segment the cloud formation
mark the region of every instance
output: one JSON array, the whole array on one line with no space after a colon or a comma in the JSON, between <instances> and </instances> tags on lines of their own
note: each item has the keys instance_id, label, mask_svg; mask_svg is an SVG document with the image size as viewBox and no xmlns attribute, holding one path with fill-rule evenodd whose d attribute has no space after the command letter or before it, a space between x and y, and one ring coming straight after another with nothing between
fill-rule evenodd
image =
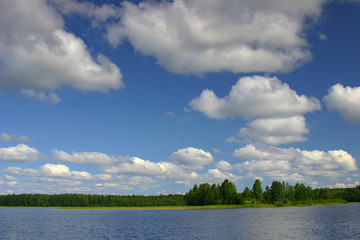
<instances>
[{"instance_id":1,"label":"cloud formation","mask_svg":"<svg viewBox=\"0 0 360 240\"><path fill-rule=\"evenodd\" d=\"M10 175L21 176L37 177L44 178L42 177L55 178L63 178L75 180L109 180L112 176L105 174L93 175L85 171L71 171L69 167L65 165L61 164L52 164L48 163L37 169L22 169L18 167L10 167L4 170L4 172Z\"/></svg>"},{"instance_id":2,"label":"cloud formation","mask_svg":"<svg viewBox=\"0 0 360 240\"><path fill-rule=\"evenodd\" d=\"M110 174L125 174L145 176L149 176L162 177L170 179L175 179L179 180L186 179L193 179L198 177L197 173L193 172L187 172L178 166L172 163L168 162L159 162L155 163L148 160L144 160L137 157L131 157L125 162L119 163L118 165L106 166L101 166L101 170L105 173Z\"/></svg>"},{"instance_id":3,"label":"cloud formation","mask_svg":"<svg viewBox=\"0 0 360 240\"><path fill-rule=\"evenodd\" d=\"M305 117L301 116L296 116L292 117L284 118L262 119L258 119L247 124L248 127L240 128L239 135L244 138L251 142L262 142L268 144L275 145L306 141L308 139L303 135L309 133L309 131L306 126L306 121Z\"/></svg>"},{"instance_id":4,"label":"cloud formation","mask_svg":"<svg viewBox=\"0 0 360 240\"><path fill-rule=\"evenodd\" d=\"M59 161L70 162L82 164L100 164L98 165L107 164L113 164L119 160L116 157L112 156L108 156L107 154L96 152L73 152L70 154L63 151L56 150L52 150L52 158Z\"/></svg>"},{"instance_id":5,"label":"cloud formation","mask_svg":"<svg viewBox=\"0 0 360 240\"><path fill-rule=\"evenodd\" d=\"M358 169L356 165L356 161L350 154L343 150L335 150L326 152L322 151L315 150L313 151L301 151L302 157L297 161L299 165L301 170L305 173L309 175L313 175L318 176L318 175L327 176L342 175L344 172L355 171Z\"/></svg>"},{"instance_id":6,"label":"cloud formation","mask_svg":"<svg viewBox=\"0 0 360 240\"><path fill-rule=\"evenodd\" d=\"M17 136L13 134L11 135L4 132L0 135L0 140L7 141L5 142L18 141L27 142L31 142L37 140L34 138L30 138L26 136Z\"/></svg>"},{"instance_id":7,"label":"cloud formation","mask_svg":"<svg viewBox=\"0 0 360 240\"><path fill-rule=\"evenodd\" d=\"M346 175L354 171L358 170L355 159L350 154L343 150L333 150L326 152L318 150L314 150L310 151L291 148L280 148L269 146L256 146L250 144L233 152L233 156L242 159L250 159L232 166L231 167L242 173L246 172L251 175L256 175L269 176L277 180L291 181L292 178L295 182L300 180L303 181L307 180L309 182L314 176L321 177L330 177L335 179Z\"/></svg>"},{"instance_id":8,"label":"cloud formation","mask_svg":"<svg viewBox=\"0 0 360 240\"><path fill-rule=\"evenodd\" d=\"M137 5L128 1L122 3L122 15L118 23L108 27L107 39L115 48L125 38L134 46L136 50L146 55L154 56L159 64L173 72L180 73L198 73L223 71L240 72L290 72L312 58L306 39L302 37L305 19L316 19L321 13L321 4L324 0L306 1L288 1L284 0L268 1L244 1L230 0L224 1L176 0L158 2L148 1L142 2Z\"/></svg>"},{"instance_id":9,"label":"cloud formation","mask_svg":"<svg viewBox=\"0 0 360 240\"><path fill-rule=\"evenodd\" d=\"M33 162L38 160L42 155L37 149L29 147L28 145L22 144L18 144L17 146L5 148L0 148L0 160L4 161L15 162Z\"/></svg>"},{"instance_id":10,"label":"cloud formation","mask_svg":"<svg viewBox=\"0 0 360 240\"><path fill-rule=\"evenodd\" d=\"M217 97L213 91L208 89L204 90L199 97L195 98L189 103L192 109L203 113L210 118L221 119L236 117L242 117L249 120L259 118L281 117L285 117L304 114L310 112L321 109L321 106L319 100L313 97L309 98L304 95L299 95L286 84L281 82L278 78L274 77L252 76L254 77L243 77L239 79L237 83L233 86L228 95L223 98Z\"/></svg>"},{"instance_id":11,"label":"cloud formation","mask_svg":"<svg viewBox=\"0 0 360 240\"><path fill-rule=\"evenodd\" d=\"M60 100L54 93L46 94L47 91L53 91L62 86L65 86L83 90L105 92L111 89L118 89L124 86L120 69L105 56L99 53L94 61L91 56L84 42L73 34L64 30L64 23L62 17L54 9L47 5L47 1L43 0L29 2L25 2L20 0L5 0L0 2L0 27L2 30L0 33L0 87L18 91L22 90L24 94L43 100L57 102Z\"/></svg>"},{"instance_id":12,"label":"cloud formation","mask_svg":"<svg viewBox=\"0 0 360 240\"><path fill-rule=\"evenodd\" d=\"M327 108L331 111L337 111L345 119L350 122L360 122L360 87L355 87L353 88L348 86L346 87L340 84L333 85L328 91L328 95L323 98Z\"/></svg>"},{"instance_id":13,"label":"cloud formation","mask_svg":"<svg viewBox=\"0 0 360 240\"><path fill-rule=\"evenodd\" d=\"M77 14L81 16L89 18L93 20L93 24L97 24L100 22L106 22L108 19L119 18L121 14L121 9L111 4L104 4L100 6L95 5L94 3L88 2L82 1L84 2L78 2L75 0L50 0L51 5L58 9L62 13L66 15L69 14Z\"/></svg>"},{"instance_id":14,"label":"cloud formation","mask_svg":"<svg viewBox=\"0 0 360 240\"><path fill-rule=\"evenodd\" d=\"M43 101L56 104L57 103L61 101L61 99L58 95L54 93L50 93L48 94L44 92L40 91L35 91L31 89L21 89L21 93L26 96L32 98L34 98L40 101Z\"/></svg>"},{"instance_id":15,"label":"cloud formation","mask_svg":"<svg viewBox=\"0 0 360 240\"><path fill-rule=\"evenodd\" d=\"M266 160L289 160L294 159L296 158L298 154L298 150L293 148L281 148L270 146L259 147L252 144L249 144L244 147L237 149L234 151L232 156L237 158L244 159Z\"/></svg>"},{"instance_id":16,"label":"cloud formation","mask_svg":"<svg viewBox=\"0 0 360 240\"><path fill-rule=\"evenodd\" d=\"M181 165L187 167L191 169L202 169L204 165L206 165L210 164L214 162L214 159L210 152L206 152L203 150L190 147L188 148L180 149L169 156L168 160L173 163L177 165Z\"/></svg>"}]
</instances>

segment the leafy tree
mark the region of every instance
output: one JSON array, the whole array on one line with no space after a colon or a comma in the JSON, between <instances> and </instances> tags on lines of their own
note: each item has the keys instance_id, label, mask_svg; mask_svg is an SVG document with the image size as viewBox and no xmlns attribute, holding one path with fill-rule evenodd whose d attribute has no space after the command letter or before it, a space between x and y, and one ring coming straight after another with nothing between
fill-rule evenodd
<instances>
[{"instance_id":1,"label":"leafy tree","mask_svg":"<svg viewBox=\"0 0 360 240\"><path fill-rule=\"evenodd\" d=\"M245 199L250 199L252 195L252 194L251 190L247 187L245 187L244 191L242 193L242 197Z\"/></svg>"},{"instance_id":2,"label":"leafy tree","mask_svg":"<svg viewBox=\"0 0 360 240\"><path fill-rule=\"evenodd\" d=\"M225 179L223 183L221 185L219 191L222 198L222 203L225 204L235 204L236 202L237 196L237 192L236 187L232 182L227 179Z\"/></svg>"},{"instance_id":3,"label":"leafy tree","mask_svg":"<svg viewBox=\"0 0 360 240\"><path fill-rule=\"evenodd\" d=\"M271 203L271 190L269 186L267 186L266 185L265 190L263 194L263 198L265 202L270 203Z\"/></svg>"},{"instance_id":4,"label":"leafy tree","mask_svg":"<svg viewBox=\"0 0 360 240\"><path fill-rule=\"evenodd\" d=\"M283 184L282 183L277 181L273 181L271 187L270 191L271 193L271 202L273 203L282 202L284 199L284 192L285 188Z\"/></svg>"},{"instance_id":5,"label":"leafy tree","mask_svg":"<svg viewBox=\"0 0 360 240\"><path fill-rule=\"evenodd\" d=\"M295 200L298 201L304 201L308 199L306 198L308 198L306 189L305 185L301 183L302 184L297 183L295 186Z\"/></svg>"},{"instance_id":6,"label":"leafy tree","mask_svg":"<svg viewBox=\"0 0 360 240\"><path fill-rule=\"evenodd\" d=\"M253 185L252 192L255 199L258 200L262 199L263 191L261 185L261 181L258 179L256 179Z\"/></svg>"},{"instance_id":7,"label":"leafy tree","mask_svg":"<svg viewBox=\"0 0 360 240\"><path fill-rule=\"evenodd\" d=\"M285 199L289 201L294 201L295 199L295 188L288 183L286 183L285 186Z\"/></svg>"}]
</instances>

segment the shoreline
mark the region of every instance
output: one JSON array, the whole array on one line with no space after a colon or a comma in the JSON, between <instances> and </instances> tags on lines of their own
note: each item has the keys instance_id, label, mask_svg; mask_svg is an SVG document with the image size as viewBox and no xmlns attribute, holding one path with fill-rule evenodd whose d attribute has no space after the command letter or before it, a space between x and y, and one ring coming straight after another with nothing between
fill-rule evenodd
<instances>
[{"instance_id":1,"label":"shoreline","mask_svg":"<svg viewBox=\"0 0 360 240\"><path fill-rule=\"evenodd\" d=\"M317 206L338 205L357 204L360 202L356 202L334 201L327 201L325 202L320 202L298 203L294 203L280 204L282 203L274 204L268 204L258 203L238 205L216 205L194 206L143 206L133 207L111 206L99 206L87 207L75 206L77 207L71 206L11 206L0 206L0 208L52 208L64 210L108 210L185 210L218 209L230 209L253 208L262 208L285 207L302 207Z\"/></svg>"}]
</instances>

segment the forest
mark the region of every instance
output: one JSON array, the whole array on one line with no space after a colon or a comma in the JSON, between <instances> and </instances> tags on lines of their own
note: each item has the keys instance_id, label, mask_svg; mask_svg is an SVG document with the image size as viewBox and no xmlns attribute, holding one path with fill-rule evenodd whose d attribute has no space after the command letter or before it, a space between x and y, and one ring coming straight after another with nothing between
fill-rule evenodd
<instances>
[{"instance_id":1,"label":"forest","mask_svg":"<svg viewBox=\"0 0 360 240\"><path fill-rule=\"evenodd\" d=\"M264 190L260 180L256 179L251 189L247 187L241 192L237 191L235 184L226 179L220 184L212 184L206 183L195 185L186 194L174 194L153 196L135 195L125 195L127 196L115 195L79 194L72 193L66 194L16 194L0 195L0 206L46 207L140 207L163 206L194 206L217 205L236 205L257 206L264 204L279 206L283 205L322 204L330 203L335 201L344 203L349 202L360 202L360 186L353 188L340 188L332 189L326 188L314 189L301 183L297 183L293 186L285 182L273 181L271 186L266 186Z\"/></svg>"}]
</instances>

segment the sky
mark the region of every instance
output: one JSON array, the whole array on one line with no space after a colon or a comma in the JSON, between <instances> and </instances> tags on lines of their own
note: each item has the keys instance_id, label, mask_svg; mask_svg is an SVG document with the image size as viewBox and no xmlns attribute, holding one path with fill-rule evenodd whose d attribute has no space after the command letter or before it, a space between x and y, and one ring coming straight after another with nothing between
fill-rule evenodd
<instances>
[{"instance_id":1,"label":"sky","mask_svg":"<svg viewBox=\"0 0 360 240\"><path fill-rule=\"evenodd\" d=\"M360 1L356 0L240 0L103 1L51 0L1 0L0 8L0 194L25 193L40 193L133 194L149 195L185 193L196 183L222 183L226 178L236 184L239 193L247 186L251 188L256 178L261 180L263 188L275 181L284 181L290 184L303 183L314 188L340 188L360 186L360 83Z\"/></svg>"}]
</instances>

